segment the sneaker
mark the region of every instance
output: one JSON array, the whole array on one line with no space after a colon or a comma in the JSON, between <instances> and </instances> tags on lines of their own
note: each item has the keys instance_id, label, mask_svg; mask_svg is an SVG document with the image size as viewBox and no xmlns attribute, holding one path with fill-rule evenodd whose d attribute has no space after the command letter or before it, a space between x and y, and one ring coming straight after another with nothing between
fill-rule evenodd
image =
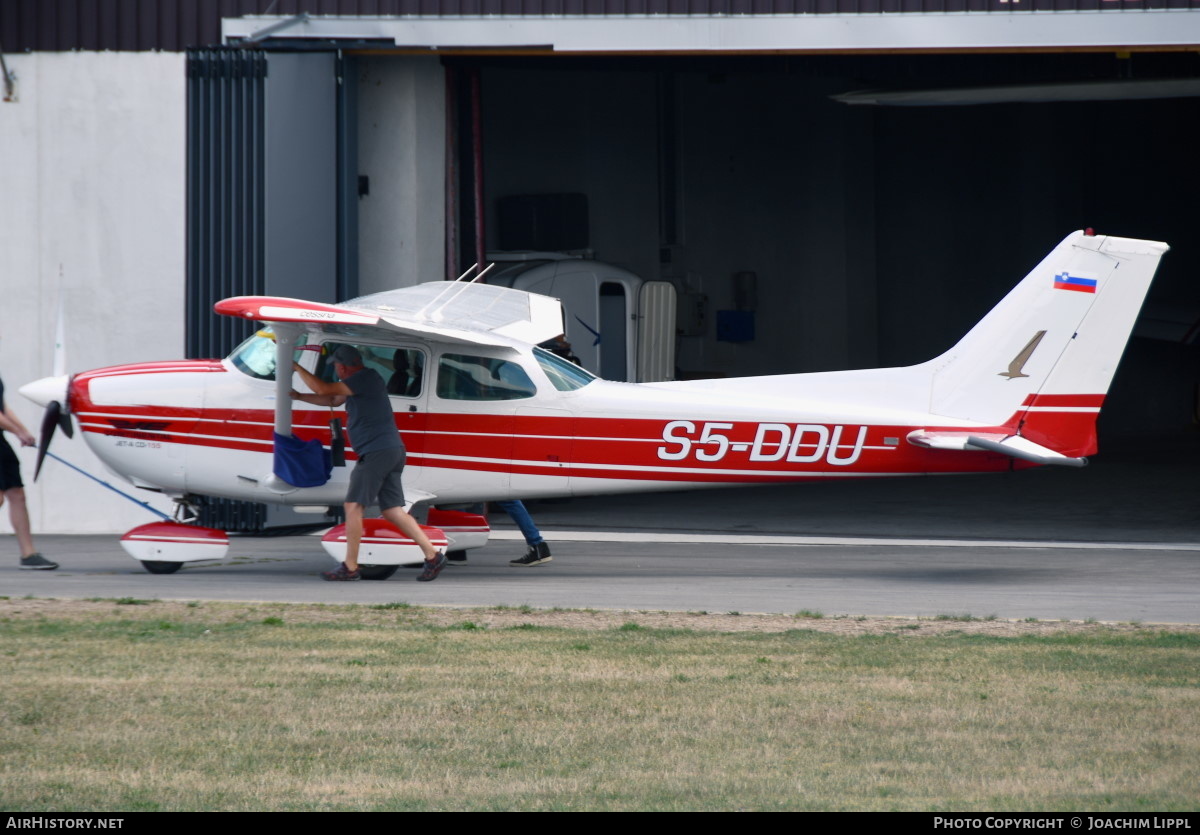
<instances>
[{"instance_id":1,"label":"sneaker","mask_svg":"<svg viewBox=\"0 0 1200 835\"><path fill-rule=\"evenodd\" d=\"M468 564L467 554L464 550L445 554L448 564L453 565L463 566ZM412 569L423 569L426 563L423 559L421 560L402 564L401 567Z\"/></svg>"},{"instance_id":2,"label":"sneaker","mask_svg":"<svg viewBox=\"0 0 1200 835\"><path fill-rule=\"evenodd\" d=\"M436 579L447 564L447 559L444 553L439 550L433 560L424 562L424 568L422 572L416 579L425 582L432 581Z\"/></svg>"},{"instance_id":3,"label":"sneaker","mask_svg":"<svg viewBox=\"0 0 1200 835\"><path fill-rule=\"evenodd\" d=\"M343 561L334 570L322 573L321 575L325 581L356 581L361 579L361 572L358 570L350 571Z\"/></svg>"},{"instance_id":4,"label":"sneaker","mask_svg":"<svg viewBox=\"0 0 1200 835\"><path fill-rule=\"evenodd\" d=\"M552 561L552 557L547 543L542 542L530 547L526 554L522 557L518 559L510 561L510 566L529 567L538 565Z\"/></svg>"},{"instance_id":5,"label":"sneaker","mask_svg":"<svg viewBox=\"0 0 1200 835\"><path fill-rule=\"evenodd\" d=\"M34 553L20 559L20 568L24 570L56 570L60 565L45 558L39 553Z\"/></svg>"}]
</instances>

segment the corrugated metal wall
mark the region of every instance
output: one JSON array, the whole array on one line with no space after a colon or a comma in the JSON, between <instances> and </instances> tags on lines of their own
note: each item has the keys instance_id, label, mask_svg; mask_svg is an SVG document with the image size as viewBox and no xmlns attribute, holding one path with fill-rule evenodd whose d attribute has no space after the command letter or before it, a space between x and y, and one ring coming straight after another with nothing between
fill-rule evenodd
<instances>
[{"instance_id":1,"label":"corrugated metal wall","mask_svg":"<svg viewBox=\"0 0 1200 835\"><path fill-rule=\"evenodd\" d=\"M322 15L421 15L437 17L504 15L718 15L957 12L970 11L1013 13L1047 10L1085 10L1200 9L1200 0L52 0L1 0L0 5L0 52L92 50L135 51L159 50L174 51L220 45L220 19L256 14L291 15L303 12Z\"/></svg>"},{"instance_id":2,"label":"corrugated metal wall","mask_svg":"<svg viewBox=\"0 0 1200 835\"><path fill-rule=\"evenodd\" d=\"M187 137L188 147L186 233L186 348L188 358L223 357L247 335L246 322L213 314L213 303L228 296L265 294L265 236L263 211L265 196L265 81L268 60L262 51L213 49L189 51L187 61ZM266 521L266 507L255 503L207 498L199 506L201 524L233 531L261 531Z\"/></svg>"},{"instance_id":3,"label":"corrugated metal wall","mask_svg":"<svg viewBox=\"0 0 1200 835\"><path fill-rule=\"evenodd\" d=\"M187 62L187 135L188 147L186 241L187 356L194 358L224 356L246 336L245 323L212 313L214 302L234 295L260 295L265 293L265 243L264 224L265 176L265 99L266 55L262 51L215 49L189 51Z\"/></svg>"},{"instance_id":4,"label":"corrugated metal wall","mask_svg":"<svg viewBox=\"0 0 1200 835\"><path fill-rule=\"evenodd\" d=\"M28 50L41 51L100 50L125 51L183 51L189 47L220 44L220 17L252 13L267 6L268 2L221 2L217 0L74 0L3 0L0 4L0 48L9 53Z\"/></svg>"}]
</instances>

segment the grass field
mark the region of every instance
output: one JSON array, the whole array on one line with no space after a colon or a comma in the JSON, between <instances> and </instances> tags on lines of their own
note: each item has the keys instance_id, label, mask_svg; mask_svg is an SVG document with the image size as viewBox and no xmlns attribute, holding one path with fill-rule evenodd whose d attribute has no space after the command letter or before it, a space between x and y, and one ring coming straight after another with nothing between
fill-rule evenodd
<instances>
[{"instance_id":1,"label":"grass field","mask_svg":"<svg viewBox=\"0 0 1200 835\"><path fill-rule=\"evenodd\" d=\"M251 810L765 810L772 809L1190 811L1200 806L1200 630L1188 627L1000 622L953 614L932 620L830 619L809 611L790 616L423 609L399 603L377 608L124 601L0 600L0 808L12 811Z\"/></svg>"}]
</instances>

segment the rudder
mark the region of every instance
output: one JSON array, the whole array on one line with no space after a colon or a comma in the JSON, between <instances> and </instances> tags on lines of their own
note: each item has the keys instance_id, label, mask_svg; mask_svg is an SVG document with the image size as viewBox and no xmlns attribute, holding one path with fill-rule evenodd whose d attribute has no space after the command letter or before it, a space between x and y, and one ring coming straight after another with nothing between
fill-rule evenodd
<instances>
[{"instance_id":1,"label":"rudder","mask_svg":"<svg viewBox=\"0 0 1200 835\"><path fill-rule=\"evenodd\" d=\"M930 412L1009 428L1032 441L1071 457L1095 453L1095 419L1106 394L1166 244L1125 238L1097 237L1076 231L1066 238L952 349L926 365L933 371Z\"/></svg>"}]
</instances>

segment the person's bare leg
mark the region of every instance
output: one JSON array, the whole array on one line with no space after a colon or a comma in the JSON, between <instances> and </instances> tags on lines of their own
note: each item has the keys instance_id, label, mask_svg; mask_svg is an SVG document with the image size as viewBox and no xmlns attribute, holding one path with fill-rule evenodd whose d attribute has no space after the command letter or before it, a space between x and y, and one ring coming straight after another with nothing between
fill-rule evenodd
<instances>
[{"instance_id":1,"label":"person's bare leg","mask_svg":"<svg viewBox=\"0 0 1200 835\"><path fill-rule=\"evenodd\" d=\"M31 534L31 528L25 494L23 488L12 488L4 492L4 496L8 499L10 520L19 544L22 558L29 556L35 552Z\"/></svg>"},{"instance_id":2,"label":"person's bare leg","mask_svg":"<svg viewBox=\"0 0 1200 835\"><path fill-rule=\"evenodd\" d=\"M437 556L437 550L422 530L418 522L401 507L396 506L382 511L382 515L421 548L426 562L432 561Z\"/></svg>"},{"instance_id":3,"label":"person's bare leg","mask_svg":"<svg viewBox=\"0 0 1200 835\"><path fill-rule=\"evenodd\" d=\"M364 508L362 504L351 502L344 502L346 542L346 555L344 560L347 570L353 572L358 570L358 556L360 544L363 533L363 516Z\"/></svg>"}]
</instances>

